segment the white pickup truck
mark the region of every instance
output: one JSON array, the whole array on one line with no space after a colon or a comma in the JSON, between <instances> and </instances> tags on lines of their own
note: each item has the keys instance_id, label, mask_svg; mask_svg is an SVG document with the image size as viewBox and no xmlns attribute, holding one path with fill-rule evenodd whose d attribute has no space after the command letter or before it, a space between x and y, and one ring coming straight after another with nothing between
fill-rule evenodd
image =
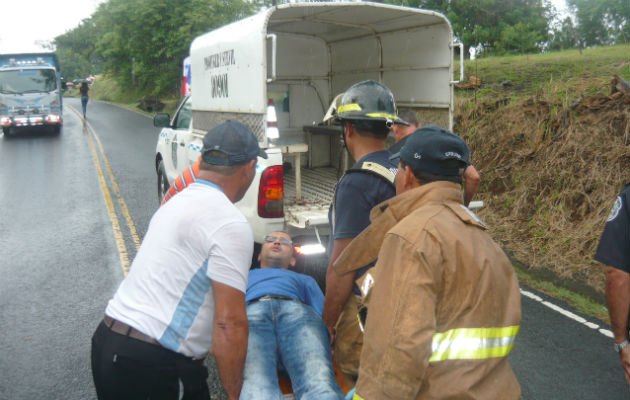
<instances>
[{"instance_id":1,"label":"white pickup truck","mask_svg":"<svg viewBox=\"0 0 630 400\"><path fill-rule=\"evenodd\" d=\"M328 210L337 180L352 161L340 144L340 130L320 123L334 97L359 81L373 79L382 82L393 91L398 107L413 108L422 124L434 123L452 129L454 47L452 27L444 15L431 11L376 3L350 2L330 3L293 3L273 7L195 38L190 48L192 94L183 100L172 119L165 115L157 115L153 123L164 127L159 136L155 160L160 197L179 174L199 158L203 136L209 129L228 119L240 121L250 127L269 156L267 160L259 159L256 177L244 198L237 205L251 223L256 243L261 244L265 234L275 230L283 230L291 234L308 264L310 255L314 255L323 280L326 256L322 256L328 233ZM463 77L463 62L459 73Z\"/></svg>"}]
</instances>

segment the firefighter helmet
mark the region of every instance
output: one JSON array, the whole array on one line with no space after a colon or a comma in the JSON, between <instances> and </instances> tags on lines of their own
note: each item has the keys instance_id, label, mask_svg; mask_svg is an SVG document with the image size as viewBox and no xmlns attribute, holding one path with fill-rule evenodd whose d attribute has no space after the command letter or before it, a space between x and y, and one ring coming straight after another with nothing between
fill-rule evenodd
<instances>
[{"instance_id":1,"label":"firefighter helmet","mask_svg":"<svg viewBox=\"0 0 630 400\"><path fill-rule=\"evenodd\" d=\"M337 120L384 122L389 128L394 124L409 125L407 122L399 118L396 113L396 107L394 97L390 89L380 83L373 80L366 80L353 85L342 96L337 107L335 116Z\"/></svg>"}]
</instances>

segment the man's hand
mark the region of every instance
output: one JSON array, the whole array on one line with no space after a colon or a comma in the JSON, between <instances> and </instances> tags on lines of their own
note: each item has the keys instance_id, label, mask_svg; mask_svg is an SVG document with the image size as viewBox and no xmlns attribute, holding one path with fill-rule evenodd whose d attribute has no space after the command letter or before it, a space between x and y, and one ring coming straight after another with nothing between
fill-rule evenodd
<instances>
[{"instance_id":1,"label":"man's hand","mask_svg":"<svg viewBox=\"0 0 630 400\"><path fill-rule=\"evenodd\" d=\"M248 329L245 300L245 293L224 284L212 281L215 305L213 326L212 349L217 365L219 376L229 400L238 400L243 382L243 371L247 349Z\"/></svg>"},{"instance_id":2,"label":"man's hand","mask_svg":"<svg viewBox=\"0 0 630 400\"><path fill-rule=\"evenodd\" d=\"M620 353L620 358L626 381L630 386L630 346L626 346Z\"/></svg>"}]
</instances>

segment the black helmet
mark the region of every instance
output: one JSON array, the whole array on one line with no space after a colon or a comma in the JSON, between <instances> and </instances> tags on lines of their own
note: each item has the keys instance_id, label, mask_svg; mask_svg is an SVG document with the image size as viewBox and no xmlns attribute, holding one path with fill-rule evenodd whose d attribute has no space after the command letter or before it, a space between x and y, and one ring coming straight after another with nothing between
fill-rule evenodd
<instances>
[{"instance_id":1,"label":"black helmet","mask_svg":"<svg viewBox=\"0 0 630 400\"><path fill-rule=\"evenodd\" d=\"M393 124L409 125L407 122L399 118L396 113L396 107L394 97L390 89L380 83L373 80L366 80L353 85L344 93L336 110L336 119L340 120L380 122L385 123L389 128Z\"/></svg>"}]
</instances>

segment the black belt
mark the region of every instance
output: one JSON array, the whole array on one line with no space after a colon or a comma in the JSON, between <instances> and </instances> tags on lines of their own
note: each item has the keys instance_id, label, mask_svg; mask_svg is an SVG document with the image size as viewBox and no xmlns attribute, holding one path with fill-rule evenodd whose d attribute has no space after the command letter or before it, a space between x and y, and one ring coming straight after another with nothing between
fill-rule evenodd
<instances>
[{"instance_id":1,"label":"black belt","mask_svg":"<svg viewBox=\"0 0 630 400\"><path fill-rule=\"evenodd\" d=\"M247 302L247 305L260 301L269 300L274 299L283 300L300 301L296 299L288 296L278 295L265 295L263 296L258 298Z\"/></svg>"}]
</instances>

